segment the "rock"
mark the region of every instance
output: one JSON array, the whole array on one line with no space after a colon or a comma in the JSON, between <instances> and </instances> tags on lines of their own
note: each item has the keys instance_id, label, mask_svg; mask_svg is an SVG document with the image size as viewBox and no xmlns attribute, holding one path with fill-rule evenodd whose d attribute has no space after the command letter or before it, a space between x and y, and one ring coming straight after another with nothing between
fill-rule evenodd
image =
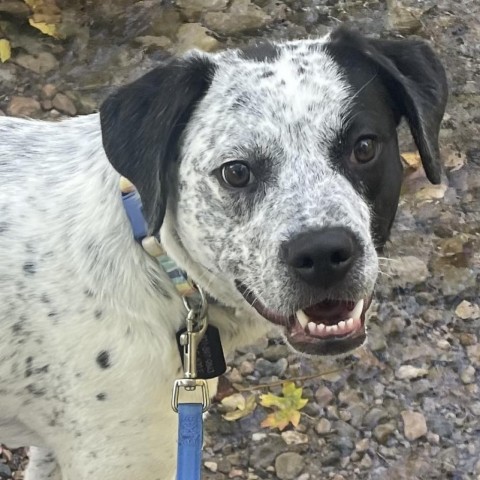
<instances>
[{"instance_id":1,"label":"rock","mask_svg":"<svg viewBox=\"0 0 480 480\"><path fill-rule=\"evenodd\" d=\"M382 408L378 407L373 407L365 416L363 420L363 424L370 429L374 428L379 422L385 419L390 418L388 412Z\"/></svg>"},{"instance_id":2,"label":"rock","mask_svg":"<svg viewBox=\"0 0 480 480\"><path fill-rule=\"evenodd\" d=\"M173 9L164 7L164 6L157 2L158 4L157 8L152 11L152 15L150 19L150 25L147 31L143 32L146 35L150 35L159 37L164 36L173 39L179 27L183 23L179 12Z\"/></svg>"},{"instance_id":3,"label":"rock","mask_svg":"<svg viewBox=\"0 0 480 480\"><path fill-rule=\"evenodd\" d=\"M370 323L368 327L368 346L372 352L384 350L387 346L385 335L381 328L377 324Z\"/></svg>"},{"instance_id":4,"label":"rock","mask_svg":"<svg viewBox=\"0 0 480 480\"><path fill-rule=\"evenodd\" d=\"M390 281L390 285L397 287L406 287L410 284L415 285L423 283L430 276L426 263L419 258L412 256L406 256L399 258L392 258L390 262L385 267L387 275L391 276Z\"/></svg>"},{"instance_id":5,"label":"rock","mask_svg":"<svg viewBox=\"0 0 480 480\"><path fill-rule=\"evenodd\" d=\"M404 424L404 434L407 439L411 441L415 440L427 434L428 430L425 418L422 413L411 411L402 411L401 414Z\"/></svg>"},{"instance_id":6,"label":"rock","mask_svg":"<svg viewBox=\"0 0 480 480\"><path fill-rule=\"evenodd\" d=\"M476 372L475 368L471 365L470 365L464 369L461 374L461 379L464 384L469 384L474 382L475 380L475 376Z\"/></svg>"},{"instance_id":7,"label":"rock","mask_svg":"<svg viewBox=\"0 0 480 480\"><path fill-rule=\"evenodd\" d=\"M369 469L372 467L373 463L373 462L371 458L368 454L365 454L360 463L360 467L364 469Z\"/></svg>"},{"instance_id":8,"label":"rock","mask_svg":"<svg viewBox=\"0 0 480 480\"><path fill-rule=\"evenodd\" d=\"M365 438L362 439L357 441L355 445L355 449L356 451L361 453L364 452L368 450L370 446L370 439L366 438Z\"/></svg>"},{"instance_id":9,"label":"rock","mask_svg":"<svg viewBox=\"0 0 480 480\"><path fill-rule=\"evenodd\" d=\"M52 101L48 99L47 100L43 100L41 101L41 105L43 110L48 111L52 109L53 107Z\"/></svg>"},{"instance_id":10,"label":"rock","mask_svg":"<svg viewBox=\"0 0 480 480\"><path fill-rule=\"evenodd\" d=\"M480 367L480 344L476 344L476 345L467 346L466 350L469 359L472 364L477 367Z\"/></svg>"},{"instance_id":11,"label":"rock","mask_svg":"<svg viewBox=\"0 0 480 480\"><path fill-rule=\"evenodd\" d=\"M382 424L378 425L374 428L373 435L376 440L381 444L385 444L390 437L394 432L396 428L394 424L390 423L384 423L386 424Z\"/></svg>"},{"instance_id":12,"label":"rock","mask_svg":"<svg viewBox=\"0 0 480 480\"><path fill-rule=\"evenodd\" d=\"M331 430L331 423L328 419L324 418L321 418L315 427L315 431L320 435L324 435L329 433Z\"/></svg>"},{"instance_id":13,"label":"rock","mask_svg":"<svg viewBox=\"0 0 480 480\"><path fill-rule=\"evenodd\" d=\"M421 9L403 6L398 0L387 0L387 28L402 34L412 34L417 32L422 29L423 26L420 20L422 13Z\"/></svg>"},{"instance_id":14,"label":"rock","mask_svg":"<svg viewBox=\"0 0 480 480\"><path fill-rule=\"evenodd\" d=\"M230 0L177 0L176 4L181 10L184 15L191 21L197 21L201 15L207 12L216 12L220 11L225 10Z\"/></svg>"},{"instance_id":15,"label":"rock","mask_svg":"<svg viewBox=\"0 0 480 480\"><path fill-rule=\"evenodd\" d=\"M26 3L20 0L0 0L0 12L8 13L8 14L20 16L29 16L31 12L30 9Z\"/></svg>"},{"instance_id":16,"label":"rock","mask_svg":"<svg viewBox=\"0 0 480 480\"><path fill-rule=\"evenodd\" d=\"M1 109L0 112L0 116L5 116L5 114Z\"/></svg>"},{"instance_id":17,"label":"rock","mask_svg":"<svg viewBox=\"0 0 480 480\"><path fill-rule=\"evenodd\" d=\"M325 386L321 386L316 390L315 394L315 398L320 407L324 407L328 405L332 400L334 396L331 390L329 389Z\"/></svg>"},{"instance_id":18,"label":"rock","mask_svg":"<svg viewBox=\"0 0 480 480\"><path fill-rule=\"evenodd\" d=\"M309 440L308 435L298 432L294 430L290 430L281 433L281 436L287 445L293 445L304 444L308 443Z\"/></svg>"},{"instance_id":19,"label":"rock","mask_svg":"<svg viewBox=\"0 0 480 480\"><path fill-rule=\"evenodd\" d=\"M270 361L277 361L282 358L287 358L289 353L289 348L285 345L278 344L274 345L269 345L263 354L263 358Z\"/></svg>"},{"instance_id":20,"label":"rock","mask_svg":"<svg viewBox=\"0 0 480 480\"><path fill-rule=\"evenodd\" d=\"M52 99L55 95L57 93L57 89L55 85L51 84L46 84L42 86L41 91L41 98L44 99Z\"/></svg>"},{"instance_id":21,"label":"rock","mask_svg":"<svg viewBox=\"0 0 480 480\"><path fill-rule=\"evenodd\" d=\"M39 102L33 98L27 97L13 96L7 108L7 114L12 116L23 117L34 117L41 113L41 106Z\"/></svg>"},{"instance_id":22,"label":"rock","mask_svg":"<svg viewBox=\"0 0 480 480\"><path fill-rule=\"evenodd\" d=\"M64 94L58 92L52 100L53 107L59 111L68 115L73 116L77 113L76 107L75 106L71 99Z\"/></svg>"},{"instance_id":23,"label":"rock","mask_svg":"<svg viewBox=\"0 0 480 480\"><path fill-rule=\"evenodd\" d=\"M244 360L239 366L238 369L241 374L241 375L246 376L251 375L255 370L254 364L252 362Z\"/></svg>"},{"instance_id":24,"label":"rock","mask_svg":"<svg viewBox=\"0 0 480 480\"><path fill-rule=\"evenodd\" d=\"M274 376L281 377L285 372L288 366L288 361L284 358L280 359L276 362L270 362L262 358L261 358L256 361L255 365L255 369L257 370L261 377L267 377Z\"/></svg>"},{"instance_id":25,"label":"rock","mask_svg":"<svg viewBox=\"0 0 480 480\"><path fill-rule=\"evenodd\" d=\"M480 307L476 304L464 300L455 308L455 314L460 318L464 320L471 319L476 319L480 318Z\"/></svg>"},{"instance_id":26,"label":"rock","mask_svg":"<svg viewBox=\"0 0 480 480\"><path fill-rule=\"evenodd\" d=\"M205 51L212 51L218 48L221 44L212 36L212 32L198 23L189 23L181 26L177 33L177 37L178 43L175 49L177 54L181 54L189 50L196 48Z\"/></svg>"},{"instance_id":27,"label":"rock","mask_svg":"<svg viewBox=\"0 0 480 480\"><path fill-rule=\"evenodd\" d=\"M168 37L164 36L159 36L147 35L145 36L139 36L134 39L134 43L140 45L140 46L150 50L154 50L158 49L165 50L172 46L172 41Z\"/></svg>"},{"instance_id":28,"label":"rock","mask_svg":"<svg viewBox=\"0 0 480 480\"><path fill-rule=\"evenodd\" d=\"M232 5L227 12L207 12L204 16L204 22L207 27L218 33L225 35L232 35L247 30L251 30L261 28L269 24L273 19L261 9L249 0L233 0Z\"/></svg>"},{"instance_id":29,"label":"rock","mask_svg":"<svg viewBox=\"0 0 480 480\"><path fill-rule=\"evenodd\" d=\"M20 54L15 57L15 63L20 66L36 73L42 75L53 70L58 68L59 63L53 54L43 51L37 54Z\"/></svg>"},{"instance_id":30,"label":"rock","mask_svg":"<svg viewBox=\"0 0 480 480\"><path fill-rule=\"evenodd\" d=\"M12 475L12 472L9 466L2 463L0 463L0 479L10 479Z\"/></svg>"},{"instance_id":31,"label":"rock","mask_svg":"<svg viewBox=\"0 0 480 480\"><path fill-rule=\"evenodd\" d=\"M292 480L296 479L303 469L305 464L302 456L297 453L291 452L286 452L281 454L276 458L275 463L275 469L277 476L280 480Z\"/></svg>"},{"instance_id":32,"label":"rock","mask_svg":"<svg viewBox=\"0 0 480 480\"><path fill-rule=\"evenodd\" d=\"M218 469L218 465L216 462L210 461L205 461L204 464L205 468L212 472L216 473Z\"/></svg>"},{"instance_id":33,"label":"rock","mask_svg":"<svg viewBox=\"0 0 480 480\"><path fill-rule=\"evenodd\" d=\"M419 378L428 375L428 370L424 368L418 368L411 365L403 365L399 367L395 373L395 375L398 379L405 380L409 380Z\"/></svg>"},{"instance_id":34,"label":"rock","mask_svg":"<svg viewBox=\"0 0 480 480\"><path fill-rule=\"evenodd\" d=\"M249 458L249 464L255 469L260 469L264 470L272 466L272 465L279 454L286 451L287 447L282 438L278 436L274 437L269 436L260 444L253 444L251 447L251 452Z\"/></svg>"}]
</instances>

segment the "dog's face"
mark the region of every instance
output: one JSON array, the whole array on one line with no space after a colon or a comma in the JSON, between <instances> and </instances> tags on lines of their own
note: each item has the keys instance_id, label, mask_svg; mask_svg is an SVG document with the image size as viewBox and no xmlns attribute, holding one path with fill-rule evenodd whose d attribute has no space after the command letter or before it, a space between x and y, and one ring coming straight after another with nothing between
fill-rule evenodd
<instances>
[{"instance_id":1,"label":"dog's face","mask_svg":"<svg viewBox=\"0 0 480 480\"><path fill-rule=\"evenodd\" d=\"M153 230L158 229L167 211L161 237L178 261L210 293L229 306L251 305L263 319L285 326L288 342L299 351L315 354L344 354L365 341L365 313L371 300L378 269L377 250L385 243L396 211L402 176L395 128L403 115L409 122L430 179L438 183L440 176L437 141L439 125L445 105L446 91L443 69L425 44L388 42L380 46L342 30L320 41L299 41L242 51L229 51L215 55L198 54L158 73L147 80L148 88L167 88L171 95L146 96L144 108L129 112L131 99L141 104L146 93L145 77L107 101L101 112L106 152L114 166L137 185ZM119 122L127 123L133 131L118 131ZM163 103L146 107L146 101ZM427 61L422 71L413 71ZM190 68L189 79L182 78ZM410 51L410 61L403 58Z\"/></svg>"}]
</instances>

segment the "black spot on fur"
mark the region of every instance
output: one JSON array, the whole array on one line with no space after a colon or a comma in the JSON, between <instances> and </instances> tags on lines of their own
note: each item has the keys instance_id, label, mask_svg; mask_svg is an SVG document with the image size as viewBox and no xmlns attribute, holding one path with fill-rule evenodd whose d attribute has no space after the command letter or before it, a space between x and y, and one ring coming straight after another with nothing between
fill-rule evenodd
<instances>
[{"instance_id":1,"label":"black spot on fur","mask_svg":"<svg viewBox=\"0 0 480 480\"><path fill-rule=\"evenodd\" d=\"M41 302L46 304L50 303L50 300L46 293L42 294L40 300Z\"/></svg>"},{"instance_id":2,"label":"black spot on fur","mask_svg":"<svg viewBox=\"0 0 480 480\"><path fill-rule=\"evenodd\" d=\"M267 42L264 42L244 48L241 53L242 58L259 62L273 62L277 59L279 54L279 50L277 46L271 43Z\"/></svg>"},{"instance_id":3,"label":"black spot on fur","mask_svg":"<svg viewBox=\"0 0 480 480\"><path fill-rule=\"evenodd\" d=\"M95 319L97 319L97 320L101 318L103 314L102 310L98 309L94 312Z\"/></svg>"},{"instance_id":4,"label":"black spot on fur","mask_svg":"<svg viewBox=\"0 0 480 480\"><path fill-rule=\"evenodd\" d=\"M111 365L110 360L110 356L109 352L104 350L105 351L102 351L98 354L96 359L97 363L102 369L106 369L110 367Z\"/></svg>"},{"instance_id":5,"label":"black spot on fur","mask_svg":"<svg viewBox=\"0 0 480 480\"><path fill-rule=\"evenodd\" d=\"M273 76L274 74L273 72L269 70L270 71L263 72L261 76L261 78L267 78Z\"/></svg>"},{"instance_id":6,"label":"black spot on fur","mask_svg":"<svg viewBox=\"0 0 480 480\"><path fill-rule=\"evenodd\" d=\"M23 267L24 272L29 275L32 275L36 273L36 266L34 263L30 262L26 262Z\"/></svg>"},{"instance_id":7,"label":"black spot on fur","mask_svg":"<svg viewBox=\"0 0 480 480\"><path fill-rule=\"evenodd\" d=\"M33 362L33 357L30 356L26 358L25 377L27 378L31 376L33 372L32 366Z\"/></svg>"},{"instance_id":8,"label":"black spot on fur","mask_svg":"<svg viewBox=\"0 0 480 480\"><path fill-rule=\"evenodd\" d=\"M100 393L96 395L96 397L98 401L102 401L106 400L106 394L104 393Z\"/></svg>"},{"instance_id":9,"label":"black spot on fur","mask_svg":"<svg viewBox=\"0 0 480 480\"><path fill-rule=\"evenodd\" d=\"M9 224L6 222L0 222L0 234L2 234L8 231L9 228Z\"/></svg>"},{"instance_id":10,"label":"black spot on fur","mask_svg":"<svg viewBox=\"0 0 480 480\"><path fill-rule=\"evenodd\" d=\"M34 384L30 384L26 386L26 390L30 393L37 397L40 397L45 395L46 394L46 390L43 388L39 388Z\"/></svg>"}]
</instances>

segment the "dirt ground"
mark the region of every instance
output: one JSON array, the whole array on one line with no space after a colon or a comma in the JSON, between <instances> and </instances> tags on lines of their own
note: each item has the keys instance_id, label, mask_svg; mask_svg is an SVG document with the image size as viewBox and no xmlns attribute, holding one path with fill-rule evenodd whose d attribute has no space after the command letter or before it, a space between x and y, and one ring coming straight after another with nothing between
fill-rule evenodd
<instances>
[{"instance_id":1,"label":"dirt ground","mask_svg":"<svg viewBox=\"0 0 480 480\"><path fill-rule=\"evenodd\" d=\"M480 479L480 62L480 2L476 0L403 1L273 0L155 0L57 1L61 14L60 33L64 38L58 40L42 34L27 24L30 13L21 0L0 1L0 37L10 40L13 58L0 65L0 114L23 115L49 119L93 112L111 90L146 71L167 54L181 53L193 47L212 50L248 44L260 38L283 39L321 35L341 23L347 23L370 35L394 38L416 35L430 41L441 57L448 72L450 99L441 132L441 149L446 168L445 183L434 188L425 181L412 154L406 156L405 186L371 314L369 346L345 361L312 363L290 354L278 338L266 339L232 357L226 379L245 388L277 380L309 375L341 367L339 372L302 382L305 397L309 399L298 426L282 432L259 427L268 412L259 405L251 415L232 423L223 419L220 406L214 405L206 425L204 480L245 479L351 480ZM0 479L22 478L25 450L0 449ZM401 135L403 153L414 149L405 128Z\"/></svg>"}]
</instances>

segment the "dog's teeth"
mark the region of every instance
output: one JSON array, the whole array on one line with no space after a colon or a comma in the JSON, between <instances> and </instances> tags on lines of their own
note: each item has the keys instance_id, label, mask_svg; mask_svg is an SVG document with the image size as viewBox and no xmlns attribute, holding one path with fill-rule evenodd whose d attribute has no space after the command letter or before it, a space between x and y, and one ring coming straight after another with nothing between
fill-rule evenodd
<instances>
[{"instance_id":1,"label":"dog's teeth","mask_svg":"<svg viewBox=\"0 0 480 480\"><path fill-rule=\"evenodd\" d=\"M338 323L338 327L340 330L344 330L346 325L346 322L344 321L342 321Z\"/></svg>"},{"instance_id":2,"label":"dog's teeth","mask_svg":"<svg viewBox=\"0 0 480 480\"><path fill-rule=\"evenodd\" d=\"M357 319L361 318L361 315L363 311L364 301L363 299L362 299L358 301L351 313L351 317L355 319Z\"/></svg>"},{"instance_id":3,"label":"dog's teeth","mask_svg":"<svg viewBox=\"0 0 480 480\"><path fill-rule=\"evenodd\" d=\"M352 330L354 326L354 322L355 323L353 318L351 318L346 321L346 326L348 330Z\"/></svg>"},{"instance_id":4,"label":"dog's teeth","mask_svg":"<svg viewBox=\"0 0 480 480\"><path fill-rule=\"evenodd\" d=\"M304 310L298 310L296 313L296 318L304 330L309 322L309 319L307 315L302 311Z\"/></svg>"},{"instance_id":5,"label":"dog's teeth","mask_svg":"<svg viewBox=\"0 0 480 480\"><path fill-rule=\"evenodd\" d=\"M338 329L337 325L332 325L330 326L326 326L326 333L329 334L333 334L337 332L338 330Z\"/></svg>"},{"instance_id":6,"label":"dog's teeth","mask_svg":"<svg viewBox=\"0 0 480 480\"><path fill-rule=\"evenodd\" d=\"M309 322L308 325L308 329L310 332L311 333L315 333L317 325L313 322Z\"/></svg>"}]
</instances>

